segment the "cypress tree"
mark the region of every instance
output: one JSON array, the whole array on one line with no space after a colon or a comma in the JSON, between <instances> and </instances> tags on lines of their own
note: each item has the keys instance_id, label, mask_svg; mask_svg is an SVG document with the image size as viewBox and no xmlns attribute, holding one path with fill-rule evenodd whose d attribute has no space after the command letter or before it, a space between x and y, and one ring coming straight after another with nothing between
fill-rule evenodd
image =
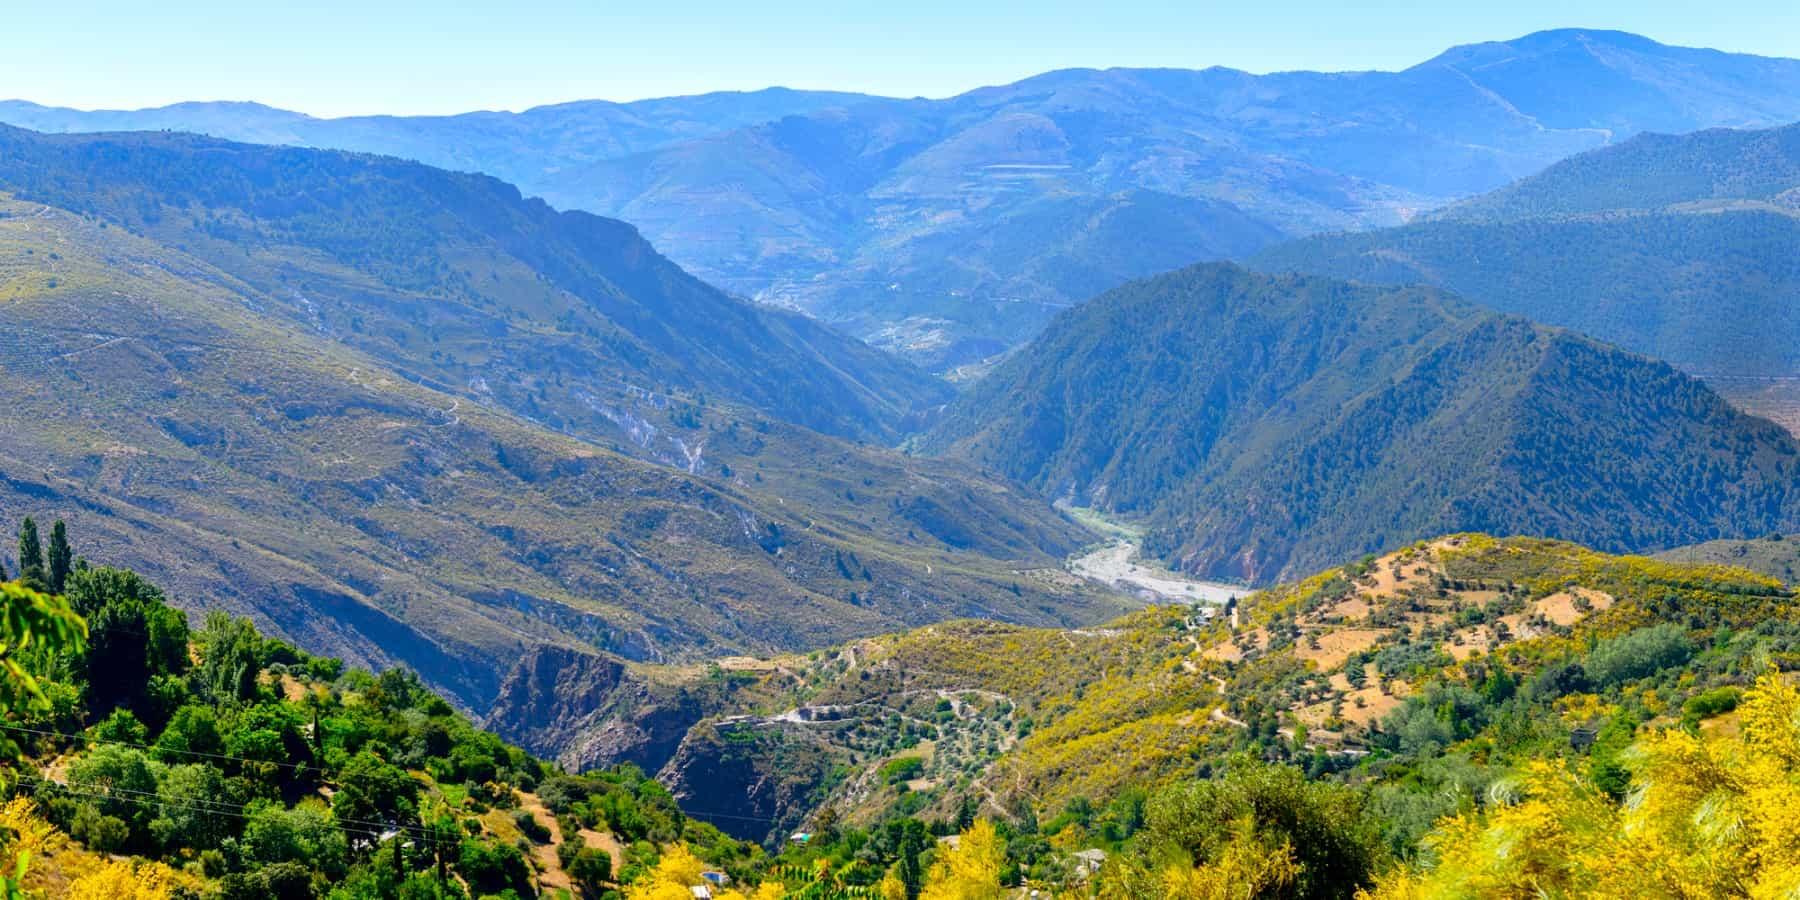
<instances>
[{"instance_id":1,"label":"cypress tree","mask_svg":"<svg viewBox=\"0 0 1800 900\"><path fill-rule=\"evenodd\" d=\"M54 522L47 552L48 579L51 592L59 594L63 592L68 576L72 569L72 553L67 537L67 530L64 520L58 519Z\"/></svg>"},{"instance_id":2,"label":"cypress tree","mask_svg":"<svg viewBox=\"0 0 1800 900\"><path fill-rule=\"evenodd\" d=\"M40 589L47 588L43 552L36 524L32 518L28 517L23 520L19 533L18 554L19 558L20 580L33 587Z\"/></svg>"}]
</instances>

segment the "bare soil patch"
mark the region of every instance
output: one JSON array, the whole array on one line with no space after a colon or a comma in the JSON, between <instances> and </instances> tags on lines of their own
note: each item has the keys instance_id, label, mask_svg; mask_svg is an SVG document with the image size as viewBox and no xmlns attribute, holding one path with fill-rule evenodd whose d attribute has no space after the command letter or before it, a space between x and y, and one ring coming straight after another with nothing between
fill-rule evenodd
<instances>
[{"instance_id":1,"label":"bare soil patch","mask_svg":"<svg viewBox=\"0 0 1800 900\"><path fill-rule=\"evenodd\" d=\"M1339 666L1352 655L1372 646L1386 634L1385 630L1373 629L1345 629L1301 639L1295 649L1300 658L1314 663L1321 671ZM1319 648L1313 649L1311 645L1315 638Z\"/></svg>"}]
</instances>

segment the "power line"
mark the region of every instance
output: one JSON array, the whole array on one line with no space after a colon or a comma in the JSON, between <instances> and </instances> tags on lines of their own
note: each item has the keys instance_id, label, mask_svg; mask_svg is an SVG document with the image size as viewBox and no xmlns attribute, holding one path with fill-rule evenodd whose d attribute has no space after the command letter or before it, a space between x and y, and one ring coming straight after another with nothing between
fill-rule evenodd
<instances>
[{"instance_id":1,"label":"power line","mask_svg":"<svg viewBox=\"0 0 1800 900\"><path fill-rule=\"evenodd\" d=\"M55 787L62 794L90 799L123 802L148 807L170 807L208 815L225 816L250 821L256 817L245 812L248 806L220 801L197 801L211 806L205 806L165 799L154 793L115 787L107 788L105 792L83 791L42 776L26 776L20 780L38 785ZM417 839L436 840L440 832L420 826L334 818L325 824L347 834L357 834L379 838L388 833L404 834ZM120 793L137 796L119 796Z\"/></svg>"},{"instance_id":2,"label":"power line","mask_svg":"<svg viewBox=\"0 0 1800 900\"><path fill-rule=\"evenodd\" d=\"M117 799L130 801L133 797L118 797L114 795L120 793L147 798L144 802L176 806L200 812L211 812L242 817L249 805L226 801L198 799L194 803L205 804L218 808L211 809L163 799L159 792L138 790L109 785L102 788L106 793L96 795L104 799ZM425 827L406 823L340 818L333 814L333 822L372 829L401 831L412 834L429 833ZM71 790L67 784L40 776L33 776L39 783L55 785L66 790Z\"/></svg>"},{"instance_id":3,"label":"power line","mask_svg":"<svg viewBox=\"0 0 1800 900\"><path fill-rule=\"evenodd\" d=\"M292 769L296 771L305 770L323 773L322 767L310 767L299 764L266 761L250 760L219 754L163 748L132 742L107 740L80 735L0 724L0 729L9 730L47 736L55 736L84 741L93 744L108 744L136 749L184 753L197 756L241 762L252 762ZM376 827L405 829L412 826L402 824L344 819L339 821ZM224 801L201 801L239 810L248 808L241 804L234 804ZM147 793L110 785L106 790L140 794ZM40 782L67 787L59 782L39 777ZM155 793L146 795L161 797Z\"/></svg>"},{"instance_id":4,"label":"power line","mask_svg":"<svg viewBox=\"0 0 1800 900\"><path fill-rule=\"evenodd\" d=\"M134 742L99 738L85 735L29 728L22 726L0 723L0 730L31 734L46 737L58 737L90 744L107 744L160 753L175 753L204 758L240 763L254 763L279 767L295 771L323 772L323 767L294 763L246 759L246 758L202 751L188 750Z\"/></svg>"}]
</instances>

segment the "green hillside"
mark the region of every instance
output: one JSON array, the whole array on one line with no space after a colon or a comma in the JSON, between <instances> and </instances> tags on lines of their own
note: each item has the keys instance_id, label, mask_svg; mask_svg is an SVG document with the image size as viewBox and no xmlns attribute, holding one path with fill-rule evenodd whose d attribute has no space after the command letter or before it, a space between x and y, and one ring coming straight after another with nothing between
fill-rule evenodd
<instances>
[{"instance_id":1,"label":"green hillside","mask_svg":"<svg viewBox=\"0 0 1800 900\"><path fill-rule=\"evenodd\" d=\"M1322 278L1259 275L1229 266L1203 266L1129 284L1060 316L1047 332L964 393L922 445L929 452L967 460L1056 496L1143 520L1150 526L1145 549L1196 573L1269 583L1338 560L1458 528L1579 540L1610 550L1655 549L1717 537L1784 529L1800 517L1800 496L1794 489L1800 448L1779 428L1736 412L1700 384L1667 367L1573 335L1493 314L1431 289L1366 287Z\"/></svg>"},{"instance_id":2,"label":"green hillside","mask_svg":"<svg viewBox=\"0 0 1800 900\"><path fill-rule=\"evenodd\" d=\"M807 647L955 615L990 615L1032 622L1107 616L1115 601L1059 577L1060 557L1087 539L1079 528L1001 484L809 432L757 414L694 406L691 425L674 432L719 454L695 473L636 460L509 412L498 402L411 375L368 349L282 316L282 301L204 260L120 227L33 201L0 204L0 391L0 514L69 517L102 557L145 572L187 604L204 597L297 644L371 666L406 664L465 707L484 708L523 649L541 643L599 647L637 659Z\"/></svg>"},{"instance_id":3,"label":"green hillside","mask_svg":"<svg viewBox=\"0 0 1800 900\"><path fill-rule=\"evenodd\" d=\"M1761 675L1794 667L1800 645L1793 590L1743 569L1610 556L1561 542L1455 534L1248 596L1234 613L1156 608L1092 629L1044 630L968 620L852 643L836 651L683 670L643 669L626 679L672 695L679 685L693 700L692 719L660 776L690 810L741 836L778 839L796 828L826 833L808 852L873 882L880 870L859 859L860 842L916 821L928 824L995 816L1007 838L1001 869L1026 886L1050 890L1075 884L1073 851L1101 847L1111 856L1090 884L1115 897L1229 897L1264 878L1267 896L1351 897L1359 886L1396 890L1417 879L1435 886L1418 896L1460 896L1440 881L1471 865L1487 883L1530 884L1538 854L1520 860L1475 839L1503 834L1518 803L1554 822L1585 809L1594 823L1615 823L1634 809L1620 801L1636 789L1654 798L1669 770L1628 750L1697 739L1724 753L1740 728L1758 728L1732 710L1781 696ZM1534 839L1567 854L1559 878L1601 878L1553 827ZM1247 844L1293 867L1264 870L1238 854ZM1571 808L1556 803L1558 785L1574 786L1590 805ZM1674 810L1650 814L1639 827L1679 829ZM1721 789L1718 802L1751 803L1738 789ZM1744 896L1725 881L1710 896ZM1681 859L1655 855L1657 867L1679 867Z\"/></svg>"},{"instance_id":4,"label":"green hillside","mask_svg":"<svg viewBox=\"0 0 1800 900\"><path fill-rule=\"evenodd\" d=\"M81 559L49 580L43 567L28 568L22 581L0 584L8 657L0 734L7 800L0 807L0 884L13 896L168 898L443 898L479 896L606 896L620 885L648 878L664 857L696 851L744 876L762 855L683 815L666 790L633 768L569 775L474 727L403 668L373 674L260 635L248 621L214 610L195 628L155 585L128 570L94 567Z\"/></svg>"},{"instance_id":5,"label":"green hillside","mask_svg":"<svg viewBox=\"0 0 1800 900\"><path fill-rule=\"evenodd\" d=\"M851 643L832 652L682 668L638 667L634 678L701 708L655 782L633 765L565 772L477 729L401 668L374 675L261 636L249 622L212 610L197 627L136 573L89 564L82 532L20 529L21 579L0 585L0 638L10 649L0 683L6 799L0 809L0 887L74 898L245 898L690 897L708 869L731 878L713 897L958 900L1032 890L1130 898L1519 896L1536 890L1616 896L1623 884L1700 885L1705 896L1757 898L1786 883L1800 693L1779 673L1800 663L1794 590L1741 568L1610 556L1561 542L1467 534L1434 539L1255 594L1228 609L1152 608L1096 628L1058 631L965 620ZM1696 830L1695 819L1722 813L1751 827Z\"/></svg>"}]
</instances>

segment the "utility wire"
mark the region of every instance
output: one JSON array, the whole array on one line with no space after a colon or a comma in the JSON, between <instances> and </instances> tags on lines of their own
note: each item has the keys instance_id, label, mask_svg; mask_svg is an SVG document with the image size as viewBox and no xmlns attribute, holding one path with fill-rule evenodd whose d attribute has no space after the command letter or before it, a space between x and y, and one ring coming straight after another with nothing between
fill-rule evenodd
<instances>
[{"instance_id":1,"label":"utility wire","mask_svg":"<svg viewBox=\"0 0 1800 900\"><path fill-rule=\"evenodd\" d=\"M173 753L196 757L240 763L251 763L274 766L295 771L323 772L322 767L288 762L253 760L240 757L202 751L180 749L127 741L98 738L86 735L30 728L22 726L0 723L0 730L29 734L45 737L58 737L90 744L104 744L162 753Z\"/></svg>"},{"instance_id":2,"label":"utility wire","mask_svg":"<svg viewBox=\"0 0 1800 900\"><path fill-rule=\"evenodd\" d=\"M64 795L128 803L149 807L170 807L208 815L224 816L246 820L256 818L244 812L249 806L218 801L198 801L192 803L163 799L151 793L114 787L103 792L83 791L47 778L28 776L20 780L42 786L52 786ZM441 833L425 827L340 819L334 817L326 824L347 834L355 834L379 838L389 833L404 834L418 839L437 840ZM221 808L214 808L197 804L212 804ZM139 796L119 796L120 793Z\"/></svg>"}]
</instances>

